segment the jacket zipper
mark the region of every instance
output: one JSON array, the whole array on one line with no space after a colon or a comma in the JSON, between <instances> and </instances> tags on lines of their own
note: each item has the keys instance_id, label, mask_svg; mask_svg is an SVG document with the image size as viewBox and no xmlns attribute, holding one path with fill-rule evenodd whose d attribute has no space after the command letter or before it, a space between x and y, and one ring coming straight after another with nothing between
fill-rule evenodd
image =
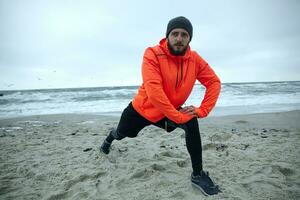
<instances>
[{"instance_id":1,"label":"jacket zipper","mask_svg":"<svg viewBox=\"0 0 300 200\"><path fill-rule=\"evenodd\" d=\"M178 80L178 71L179 71L177 66L177 70L176 81L175 90L177 88Z\"/></svg>"},{"instance_id":2,"label":"jacket zipper","mask_svg":"<svg viewBox=\"0 0 300 200\"><path fill-rule=\"evenodd\" d=\"M180 65L176 65L179 66L177 68L177 72L176 81L175 90L179 85L181 81L182 83L183 77L183 59L180 60ZM178 82L178 77L179 69L180 67L180 82Z\"/></svg>"},{"instance_id":3,"label":"jacket zipper","mask_svg":"<svg viewBox=\"0 0 300 200\"><path fill-rule=\"evenodd\" d=\"M181 59L181 83L183 79L183 59Z\"/></svg>"}]
</instances>

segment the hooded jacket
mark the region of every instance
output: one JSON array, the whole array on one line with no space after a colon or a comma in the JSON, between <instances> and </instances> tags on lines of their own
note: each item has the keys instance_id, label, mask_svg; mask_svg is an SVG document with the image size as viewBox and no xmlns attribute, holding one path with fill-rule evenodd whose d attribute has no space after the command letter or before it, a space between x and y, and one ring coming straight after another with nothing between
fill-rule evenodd
<instances>
[{"instance_id":1,"label":"hooded jacket","mask_svg":"<svg viewBox=\"0 0 300 200\"><path fill-rule=\"evenodd\" d=\"M197 79L206 89L205 94L200 106L195 109L196 114L201 118L206 117L215 105L219 95L221 86L220 80L205 60L200 57L195 51L191 51L189 46L184 56L173 56L168 50L166 37L160 41L159 45L147 48L144 53L142 67L142 76L143 82L132 102L134 109L141 115L150 121L155 123L165 117L173 121L178 124L183 124L190 120L192 117L178 111L179 108L185 103L191 92Z\"/></svg>"}]
</instances>

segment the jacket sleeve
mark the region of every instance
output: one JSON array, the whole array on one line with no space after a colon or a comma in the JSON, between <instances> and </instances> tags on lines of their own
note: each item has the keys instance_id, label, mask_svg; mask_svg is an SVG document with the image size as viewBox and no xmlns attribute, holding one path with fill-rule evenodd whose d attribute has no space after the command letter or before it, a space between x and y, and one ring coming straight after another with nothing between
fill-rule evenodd
<instances>
[{"instance_id":1,"label":"jacket sleeve","mask_svg":"<svg viewBox=\"0 0 300 200\"><path fill-rule=\"evenodd\" d=\"M150 102L158 109L169 119L175 122L176 123L181 124L186 122L190 120L192 117L182 113L176 110L175 108L170 102L163 89L163 80L161 74L158 60L155 54L151 48L147 48L144 54L142 66L142 76L146 92Z\"/></svg>"},{"instance_id":2,"label":"jacket sleeve","mask_svg":"<svg viewBox=\"0 0 300 200\"><path fill-rule=\"evenodd\" d=\"M199 108L196 108L195 112L196 112L199 117L202 118L206 117L214 107L216 103L220 93L221 88L221 84L220 80L213 70L204 59L202 59L198 54L197 57L197 62L198 68L197 79L206 89L204 97Z\"/></svg>"}]
</instances>

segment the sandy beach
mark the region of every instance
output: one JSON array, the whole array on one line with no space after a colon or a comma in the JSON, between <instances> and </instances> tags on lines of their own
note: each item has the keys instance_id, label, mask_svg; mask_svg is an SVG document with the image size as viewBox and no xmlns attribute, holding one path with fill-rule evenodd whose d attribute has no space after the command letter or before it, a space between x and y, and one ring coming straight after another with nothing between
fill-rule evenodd
<instances>
[{"instance_id":1,"label":"sandy beach","mask_svg":"<svg viewBox=\"0 0 300 200\"><path fill-rule=\"evenodd\" d=\"M99 152L99 145L111 129L117 125L119 118L110 116L66 114L35 116L0 120L0 199L45 199L50 200L59 199L140 200L150 200L173 199L177 200L222 199L300 199L300 111L276 113L228 116L222 117L210 117L199 120L203 149L204 169L209 171L211 176L220 186L222 193L214 196L206 197L190 184L191 163L186 149L183 130L177 129L171 134L153 126L146 127L137 138L114 141L110 155L105 155Z\"/></svg>"}]
</instances>

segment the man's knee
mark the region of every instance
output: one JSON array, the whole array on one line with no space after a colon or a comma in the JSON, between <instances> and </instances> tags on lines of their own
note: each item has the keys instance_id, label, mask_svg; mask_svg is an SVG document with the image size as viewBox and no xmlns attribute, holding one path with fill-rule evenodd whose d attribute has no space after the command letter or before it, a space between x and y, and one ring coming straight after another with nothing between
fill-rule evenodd
<instances>
[{"instance_id":1,"label":"man's knee","mask_svg":"<svg viewBox=\"0 0 300 200\"><path fill-rule=\"evenodd\" d=\"M127 136L125 135L114 129L114 130L111 131L111 133L115 140L116 139L117 140L121 140Z\"/></svg>"},{"instance_id":2,"label":"man's knee","mask_svg":"<svg viewBox=\"0 0 300 200\"><path fill-rule=\"evenodd\" d=\"M193 127L197 126L198 128L198 121L197 117L194 117L185 124L189 127Z\"/></svg>"},{"instance_id":3,"label":"man's knee","mask_svg":"<svg viewBox=\"0 0 300 200\"><path fill-rule=\"evenodd\" d=\"M198 121L196 117L193 118L184 124L181 124L180 127L181 128L185 130L186 132L190 132L191 130L195 130L195 129L199 130Z\"/></svg>"},{"instance_id":4,"label":"man's knee","mask_svg":"<svg viewBox=\"0 0 300 200\"><path fill-rule=\"evenodd\" d=\"M165 121L165 127L164 128L168 133L174 131L177 127L177 125L173 122L169 120Z\"/></svg>"},{"instance_id":5,"label":"man's knee","mask_svg":"<svg viewBox=\"0 0 300 200\"><path fill-rule=\"evenodd\" d=\"M133 138L137 137L137 136L139 132L140 131L137 131L133 130L128 133L123 133L117 130L114 130L113 129L112 134L114 138L114 139L119 140L121 140L125 138L126 137Z\"/></svg>"}]
</instances>

